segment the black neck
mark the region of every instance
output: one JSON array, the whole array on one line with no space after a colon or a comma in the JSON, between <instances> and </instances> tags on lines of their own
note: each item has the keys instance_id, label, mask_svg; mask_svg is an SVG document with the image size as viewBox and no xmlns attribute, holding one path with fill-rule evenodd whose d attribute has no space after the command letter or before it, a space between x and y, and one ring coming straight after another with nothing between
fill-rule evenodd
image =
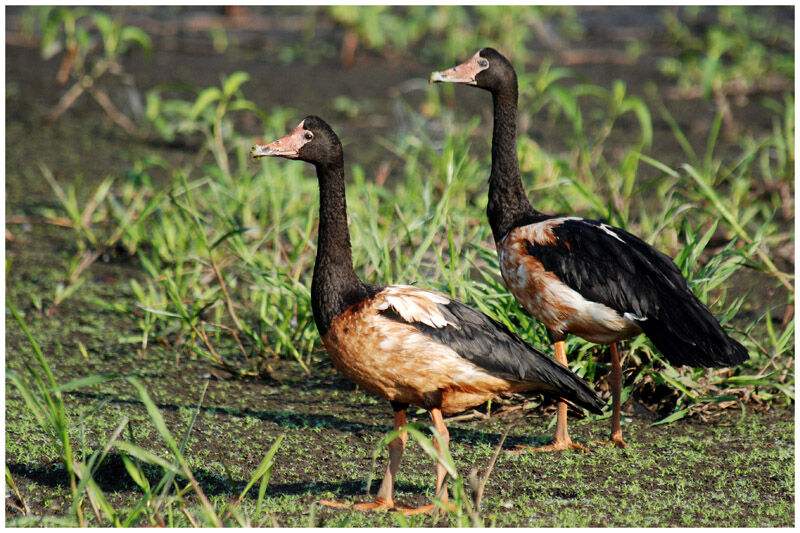
<instances>
[{"instance_id":1,"label":"black neck","mask_svg":"<svg viewBox=\"0 0 800 533\"><path fill-rule=\"evenodd\" d=\"M521 180L518 162L516 142L517 128L517 102L518 96L516 84L498 91L492 91L494 114L494 120L492 144L492 163L489 184L489 198L487 208L487 213L495 241L500 240L523 219L538 214L526 197Z\"/></svg>"},{"instance_id":2,"label":"black neck","mask_svg":"<svg viewBox=\"0 0 800 533\"><path fill-rule=\"evenodd\" d=\"M311 295L314 318L321 335L325 335L333 319L349 307L367 296L366 287L356 274L353 267L349 232L347 224L345 189L343 161L331 166L316 165L320 190L320 217L317 252L312 281Z\"/></svg>"}]
</instances>

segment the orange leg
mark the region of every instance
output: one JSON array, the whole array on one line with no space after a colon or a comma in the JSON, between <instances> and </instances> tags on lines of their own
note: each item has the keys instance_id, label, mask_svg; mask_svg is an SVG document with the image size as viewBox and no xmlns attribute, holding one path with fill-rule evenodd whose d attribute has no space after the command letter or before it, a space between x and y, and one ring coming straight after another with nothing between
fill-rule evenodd
<instances>
[{"instance_id":1,"label":"orange leg","mask_svg":"<svg viewBox=\"0 0 800 533\"><path fill-rule=\"evenodd\" d=\"M609 379L612 396L612 407L611 430L610 440L606 441L595 441L600 444L613 445L619 448L625 448L626 444L622 438L621 421L621 404L622 372L616 343L609 344L611 356L611 371Z\"/></svg>"},{"instance_id":2,"label":"orange leg","mask_svg":"<svg viewBox=\"0 0 800 533\"><path fill-rule=\"evenodd\" d=\"M626 447L626 443L622 439L621 423L620 418L621 404L622 372L618 353L616 343L611 343L610 347L612 367L610 377L612 393L612 417L611 440L617 447L622 448Z\"/></svg>"},{"instance_id":3,"label":"orange leg","mask_svg":"<svg viewBox=\"0 0 800 533\"><path fill-rule=\"evenodd\" d=\"M449 446L449 432L444 422L442 413L439 408L431 408L430 413L434 427L441 437L441 441L438 437L434 439L434 444L437 450L441 455ZM453 506L448 503L448 494L447 487L443 485L446 474L446 470L443 464L437 462L435 471L436 477L435 493L446 507L453 509ZM435 508L434 503L414 509L400 509L405 514L416 514L428 512L432 512Z\"/></svg>"},{"instance_id":4,"label":"orange leg","mask_svg":"<svg viewBox=\"0 0 800 533\"><path fill-rule=\"evenodd\" d=\"M316 502L322 505L339 508L347 508L357 510L396 510L408 514L415 514L416 510L402 506L396 506L393 499L393 490L394 482L402 457L408 434L404 432L389 443L389 463L384 477L376 497L375 501L351 504L326 500ZM406 425L406 409L395 411L394 420L394 429L397 430Z\"/></svg>"},{"instance_id":5,"label":"orange leg","mask_svg":"<svg viewBox=\"0 0 800 533\"><path fill-rule=\"evenodd\" d=\"M567 449L576 449L584 451L588 451L588 449L573 442L568 435L567 424L567 404L563 401L559 401L557 405L557 422L555 439L552 443L543 447L533 447L517 445L517 453L527 450L541 452L557 451ZM567 366L568 364L566 354L564 341L559 341L554 344L555 352L555 360Z\"/></svg>"},{"instance_id":6,"label":"orange leg","mask_svg":"<svg viewBox=\"0 0 800 533\"><path fill-rule=\"evenodd\" d=\"M435 428L441 437L441 441L437 438L434 443L437 450L441 455L445 449L449 449L449 432L444 422L441 410L437 408L433 408L430 412ZM437 462L436 469L436 477L435 494L439 496L442 502L446 505L448 498L447 486L443 486L444 479L446 474L446 470L443 464Z\"/></svg>"}]
</instances>

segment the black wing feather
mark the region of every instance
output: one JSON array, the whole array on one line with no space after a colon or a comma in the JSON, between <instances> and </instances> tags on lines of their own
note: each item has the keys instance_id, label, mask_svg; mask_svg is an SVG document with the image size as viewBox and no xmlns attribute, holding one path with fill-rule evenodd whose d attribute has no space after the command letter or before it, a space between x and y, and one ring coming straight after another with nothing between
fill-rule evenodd
<instances>
[{"instance_id":1,"label":"black wing feather","mask_svg":"<svg viewBox=\"0 0 800 533\"><path fill-rule=\"evenodd\" d=\"M541 262L545 268L588 300L601 303L621 313L632 313L644 319L637 323L669 361L674 365L711 366L731 366L742 362L748 358L747 349L727 335L705 305L694 296L679 269L669 257L634 235L590 219L567 219L552 228L557 244L542 245L528 242L527 251Z\"/></svg>"},{"instance_id":2,"label":"black wing feather","mask_svg":"<svg viewBox=\"0 0 800 533\"><path fill-rule=\"evenodd\" d=\"M516 381L538 383L542 392L551 392L593 412L600 413L604 404L590 386L566 367L528 344L501 323L461 302L451 300L446 304L436 304L439 310L449 323L457 326L434 327L420 322L409 322L391 308L380 312L386 317L412 325L422 333L451 348L462 357L493 374Z\"/></svg>"}]
</instances>

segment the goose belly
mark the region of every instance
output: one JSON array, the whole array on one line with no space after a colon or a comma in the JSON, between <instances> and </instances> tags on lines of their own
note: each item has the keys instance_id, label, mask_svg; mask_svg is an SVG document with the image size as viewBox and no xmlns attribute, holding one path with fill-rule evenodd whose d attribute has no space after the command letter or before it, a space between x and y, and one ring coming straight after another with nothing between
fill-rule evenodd
<instances>
[{"instance_id":1,"label":"goose belly","mask_svg":"<svg viewBox=\"0 0 800 533\"><path fill-rule=\"evenodd\" d=\"M641 333L641 329L634 320L601 303L588 300L579 293L561 281L553 272L547 271L539 260L527 253L522 239L514 239L512 232L498 246L498 256L501 273L507 287L524 308L549 329L560 334L569 333L577 335L592 342L606 344L626 339Z\"/></svg>"},{"instance_id":2,"label":"goose belly","mask_svg":"<svg viewBox=\"0 0 800 533\"><path fill-rule=\"evenodd\" d=\"M460 356L452 349L420 332L413 326L387 318L377 312L363 311L354 313L345 313L333 321L330 328L323 338L323 342L335 366L350 379L368 391L390 400L427 407L431 398L441 398L440 408L447 413L458 412L480 404L502 392L524 390L531 386L495 376Z\"/></svg>"}]
</instances>

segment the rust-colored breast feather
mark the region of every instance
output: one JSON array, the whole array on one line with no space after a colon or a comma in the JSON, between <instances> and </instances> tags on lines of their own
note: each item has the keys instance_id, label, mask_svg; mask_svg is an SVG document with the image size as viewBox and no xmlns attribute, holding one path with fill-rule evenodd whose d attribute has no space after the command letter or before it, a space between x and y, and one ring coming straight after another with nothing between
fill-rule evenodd
<instances>
[{"instance_id":1,"label":"rust-colored breast feather","mask_svg":"<svg viewBox=\"0 0 800 533\"><path fill-rule=\"evenodd\" d=\"M509 290L525 309L546 325L548 329L561 333L573 333L593 342L608 343L624 339L641 332L637 325L606 305L589 301L560 280L554 273L545 269L541 261L529 253L527 243L549 246L557 245L552 228L569 218L556 218L515 228L497 245L499 263L502 276Z\"/></svg>"},{"instance_id":2,"label":"rust-colored breast feather","mask_svg":"<svg viewBox=\"0 0 800 533\"><path fill-rule=\"evenodd\" d=\"M365 389L390 400L424 406L426 393L441 393L443 412L458 412L481 403L500 393L528 389L530 385L511 381L495 376L460 356L452 348L421 332L411 324L389 318L381 312L390 310L409 322L419 322L435 327L458 327L449 323L438 309L436 304L450 301L446 296L408 286L389 286L373 297L352 307L334 319L329 330L323 338L323 342L336 367L350 379Z\"/></svg>"}]
</instances>

